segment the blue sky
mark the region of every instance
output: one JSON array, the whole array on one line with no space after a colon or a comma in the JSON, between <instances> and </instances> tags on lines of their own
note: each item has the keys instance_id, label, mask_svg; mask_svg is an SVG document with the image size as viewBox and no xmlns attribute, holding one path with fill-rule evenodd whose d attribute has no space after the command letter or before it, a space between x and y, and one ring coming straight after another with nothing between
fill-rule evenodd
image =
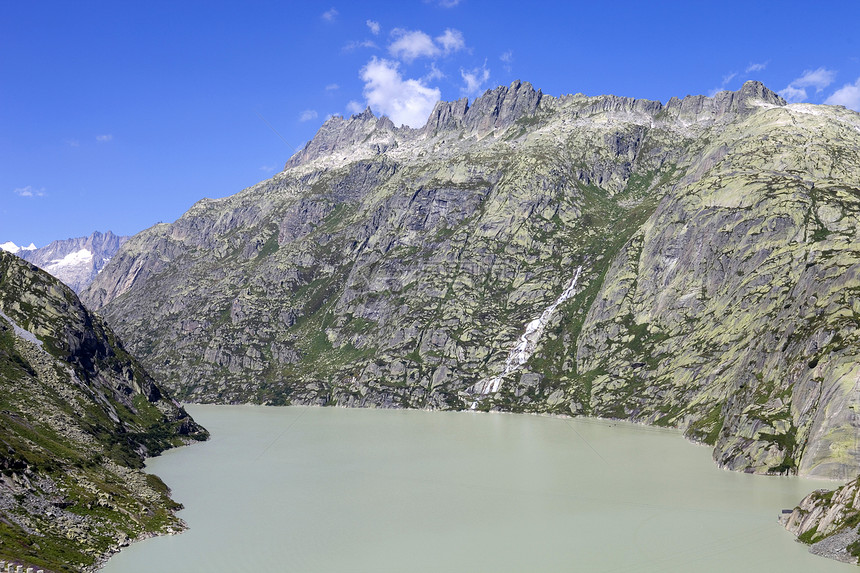
<instances>
[{"instance_id":1,"label":"blue sky","mask_svg":"<svg viewBox=\"0 0 860 573\"><path fill-rule=\"evenodd\" d=\"M567 93L610 94L665 101L671 97L738 89L747 79L758 79L791 101L839 103L860 110L860 1L838 0L816 10L809 2L695 1L529 2L510 4L472 0L377 2L99 2L0 1L0 240L42 246L53 240L86 235L95 230L134 234L160 221L173 221L200 198L226 196L273 175L331 114L347 116L370 105L374 111L418 128L436 99L474 98L485 90L520 78L553 96Z\"/></svg>"}]
</instances>

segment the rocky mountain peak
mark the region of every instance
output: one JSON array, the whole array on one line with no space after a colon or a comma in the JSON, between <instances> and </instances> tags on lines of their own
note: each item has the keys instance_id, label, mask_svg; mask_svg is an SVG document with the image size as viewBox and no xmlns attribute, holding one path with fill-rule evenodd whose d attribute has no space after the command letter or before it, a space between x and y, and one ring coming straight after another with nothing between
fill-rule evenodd
<instances>
[{"instance_id":1,"label":"rocky mountain peak","mask_svg":"<svg viewBox=\"0 0 860 573\"><path fill-rule=\"evenodd\" d=\"M425 134L432 134L441 130L451 130L464 129L481 134L508 127L521 117L534 114L543 96L541 90L535 90L530 83L516 80L509 87L501 86L487 91L469 106L467 97L451 102L438 102L423 129Z\"/></svg>"},{"instance_id":2,"label":"rocky mountain peak","mask_svg":"<svg viewBox=\"0 0 860 573\"><path fill-rule=\"evenodd\" d=\"M323 156L360 144L371 147L375 154L384 153L393 143L395 134L398 130L390 119L386 116L376 117L368 106L362 113L354 115L347 119L340 116L333 116L325 121L313 139L287 161L285 169L298 166Z\"/></svg>"},{"instance_id":3,"label":"rocky mountain peak","mask_svg":"<svg viewBox=\"0 0 860 573\"><path fill-rule=\"evenodd\" d=\"M787 105L786 101L777 94L757 81L747 81L739 91L723 91L716 93L712 98L703 95L687 96L680 100L676 97L671 98L664 108L670 117L674 120L693 123L725 121L735 117L748 115L757 109L760 103L781 106Z\"/></svg>"},{"instance_id":4,"label":"rocky mountain peak","mask_svg":"<svg viewBox=\"0 0 860 573\"><path fill-rule=\"evenodd\" d=\"M42 248L23 249L16 253L20 257L50 273L77 292L81 292L95 277L128 238L124 236L118 236L110 231L103 233L96 231L89 236L53 241Z\"/></svg>"}]
</instances>

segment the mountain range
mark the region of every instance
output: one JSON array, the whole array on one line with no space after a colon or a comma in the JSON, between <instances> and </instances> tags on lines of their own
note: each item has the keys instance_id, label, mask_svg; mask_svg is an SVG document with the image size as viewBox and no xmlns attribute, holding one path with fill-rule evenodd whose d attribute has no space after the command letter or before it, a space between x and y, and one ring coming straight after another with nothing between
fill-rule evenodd
<instances>
[{"instance_id":1,"label":"mountain range","mask_svg":"<svg viewBox=\"0 0 860 573\"><path fill-rule=\"evenodd\" d=\"M96 231L89 236L53 241L44 247L37 248L32 243L27 247L19 247L10 241L0 245L0 249L10 252L40 267L60 280L78 293L88 286L128 237L115 235L110 231L103 233Z\"/></svg>"},{"instance_id":2,"label":"mountain range","mask_svg":"<svg viewBox=\"0 0 860 573\"><path fill-rule=\"evenodd\" d=\"M159 224L130 238L81 293L82 302L99 313L167 393L185 401L219 403L304 404L376 407L491 410L614 418L680 428L689 439L710 445L719 466L745 472L851 479L860 471L860 356L860 227L860 115L842 107L789 103L758 82L747 82L740 90L659 102L612 96L549 96L521 81L469 101L439 102L422 128L399 127L367 110L350 118L332 117L277 175L227 198L201 200L173 224ZM842 559L855 560L860 551L854 536L860 508L850 482L837 494L819 494L801 502L786 524L806 542L820 542L838 535Z\"/></svg>"}]
</instances>

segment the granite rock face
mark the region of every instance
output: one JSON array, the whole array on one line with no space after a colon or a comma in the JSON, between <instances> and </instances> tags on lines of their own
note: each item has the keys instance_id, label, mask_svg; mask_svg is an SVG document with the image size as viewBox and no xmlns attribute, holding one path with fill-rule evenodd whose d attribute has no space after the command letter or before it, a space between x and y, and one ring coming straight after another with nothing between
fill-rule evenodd
<instances>
[{"instance_id":1,"label":"granite rock face","mask_svg":"<svg viewBox=\"0 0 860 573\"><path fill-rule=\"evenodd\" d=\"M422 129L399 128L369 113L327 120L316 137L277 176L225 199L201 201L173 224L158 225L130 239L83 295L124 338L143 362L182 399L206 402L301 403L448 409L469 408L613 417L682 428L690 438L712 444L718 464L740 471L838 477L856 476L860 454L856 445L860 271L860 116L843 108L787 103L760 83L750 82L738 91L659 102L612 96L549 96L517 81L476 99L439 103ZM581 266L575 293L553 312L526 363L490 386L479 383L503 374L510 352L528 325L558 298Z\"/></svg>"},{"instance_id":2,"label":"granite rock face","mask_svg":"<svg viewBox=\"0 0 860 573\"><path fill-rule=\"evenodd\" d=\"M184 523L173 514L179 506L169 498L167 487L157 478L141 471L145 457L208 436L123 348L113 332L99 318L87 311L69 288L31 264L11 254L0 252L0 479L0 558L57 571L92 570L101 560L136 538L182 530Z\"/></svg>"},{"instance_id":3,"label":"granite rock face","mask_svg":"<svg viewBox=\"0 0 860 573\"><path fill-rule=\"evenodd\" d=\"M857 564L860 557L860 532L857 527L860 523L860 478L851 481L834 491L818 490L810 494L789 514L782 516L781 521L786 528L797 536L802 541L810 545L809 550L815 554L845 562Z\"/></svg>"}]
</instances>

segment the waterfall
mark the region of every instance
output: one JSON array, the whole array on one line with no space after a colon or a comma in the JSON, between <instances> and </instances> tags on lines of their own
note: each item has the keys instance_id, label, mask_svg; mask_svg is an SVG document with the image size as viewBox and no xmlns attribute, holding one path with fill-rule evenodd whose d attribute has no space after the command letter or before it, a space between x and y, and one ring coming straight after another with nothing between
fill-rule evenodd
<instances>
[{"instance_id":1,"label":"waterfall","mask_svg":"<svg viewBox=\"0 0 860 573\"><path fill-rule=\"evenodd\" d=\"M509 374L518 370L527 362L534 352L546 326L558 306L576 294L576 286L581 273L582 267L578 266L568 286L555 301L542 312L540 316L530 321L526 326L525 331L519 338L516 344L511 348L502 373L497 376L482 380L469 388L468 392L474 395L483 396L497 392L501 385L502 379ZM478 402L474 402L471 407L476 408Z\"/></svg>"}]
</instances>

